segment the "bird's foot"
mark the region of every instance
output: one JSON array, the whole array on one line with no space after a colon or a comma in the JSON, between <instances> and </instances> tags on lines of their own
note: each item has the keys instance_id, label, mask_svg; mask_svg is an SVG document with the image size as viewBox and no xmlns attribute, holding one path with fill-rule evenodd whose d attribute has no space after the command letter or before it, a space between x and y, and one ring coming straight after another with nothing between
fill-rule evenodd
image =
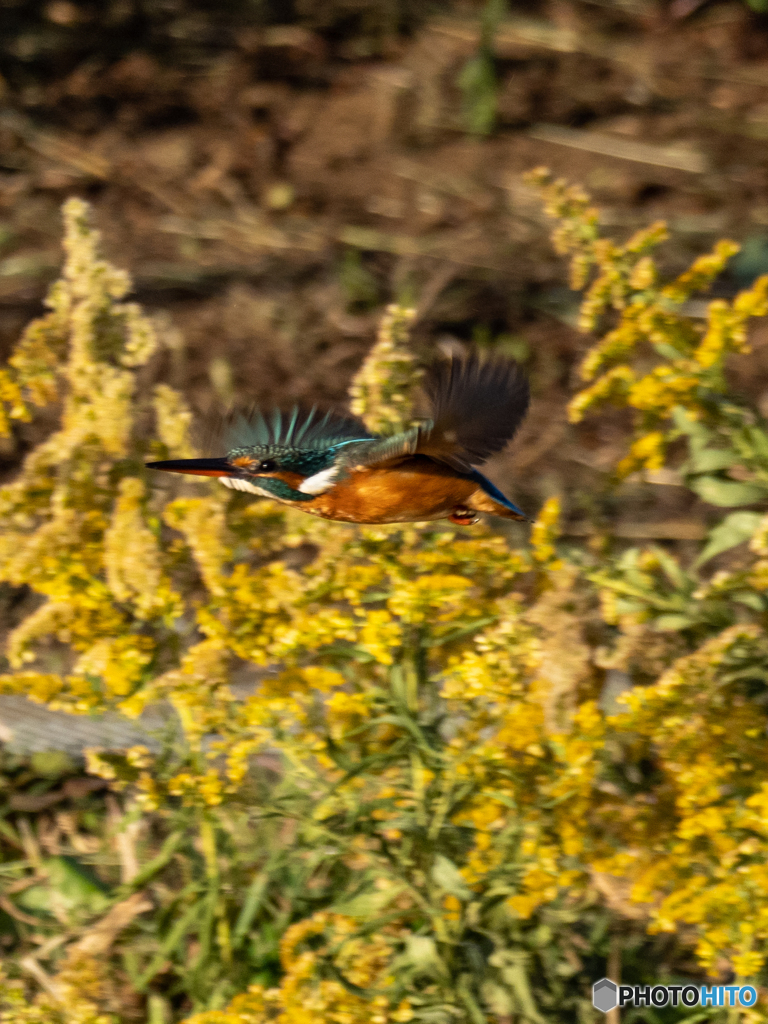
<instances>
[{"instance_id":1,"label":"bird's foot","mask_svg":"<svg viewBox=\"0 0 768 1024\"><path fill-rule=\"evenodd\" d=\"M465 506L456 506L448 517L449 521L457 525L470 526L478 522L479 518L474 511Z\"/></svg>"}]
</instances>

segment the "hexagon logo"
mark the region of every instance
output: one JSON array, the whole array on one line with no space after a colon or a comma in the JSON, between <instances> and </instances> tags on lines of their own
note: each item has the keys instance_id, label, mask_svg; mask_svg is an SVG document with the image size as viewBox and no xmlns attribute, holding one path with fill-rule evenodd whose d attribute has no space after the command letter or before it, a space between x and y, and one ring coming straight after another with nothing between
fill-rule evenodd
<instances>
[{"instance_id":1,"label":"hexagon logo","mask_svg":"<svg viewBox=\"0 0 768 1024\"><path fill-rule=\"evenodd\" d=\"M593 1006L597 1009L606 1013L615 1008L618 1004L618 989L615 983L606 978L604 978L593 984Z\"/></svg>"}]
</instances>

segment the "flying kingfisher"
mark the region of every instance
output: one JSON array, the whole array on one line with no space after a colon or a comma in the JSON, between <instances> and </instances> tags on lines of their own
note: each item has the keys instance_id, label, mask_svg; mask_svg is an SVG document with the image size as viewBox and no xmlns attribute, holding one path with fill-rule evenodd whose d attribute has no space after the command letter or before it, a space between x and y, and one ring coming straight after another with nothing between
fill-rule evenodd
<instances>
[{"instance_id":1,"label":"flying kingfisher","mask_svg":"<svg viewBox=\"0 0 768 1024\"><path fill-rule=\"evenodd\" d=\"M312 412L301 415L297 409L286 415L241 417L230 426L225 440L228 450L225 457L152 462L148 468L220 478L224 486L277 500L326 519L355 523L375 524L446 519L458 525L472 525L480 512L526 522L529 518L474 467L506 446L524 417L529 403L528 383L515 362L498 358L484 360L474 353L466 358L436 361L426 372L423 387L431 408L431 417L406 431L390 437L376 436L354 417Z\"/></svg>"}]
</instances>

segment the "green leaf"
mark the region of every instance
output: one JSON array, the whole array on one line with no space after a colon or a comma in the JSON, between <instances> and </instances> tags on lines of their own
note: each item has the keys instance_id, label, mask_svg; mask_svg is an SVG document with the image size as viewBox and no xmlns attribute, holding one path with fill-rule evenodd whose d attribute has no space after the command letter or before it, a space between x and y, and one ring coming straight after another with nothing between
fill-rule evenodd
<instances>
[{"instance_id":1,"label":"green leaf","mask_svg":"<svg viewBox=\"0 0 768 1024\"><path fill-rule=\"evenodd\" d=\"M659 561L662 569L673 586L680 588L685 588L688 581L686 575L675 558L662 548L654 544L651 549Z\"/></svg>"},{"instance_id":2,"label":"green leaf","mask_svg":"<svg viewBox=\"0 0 768 1024\"><path fill-rule=\"evenodd\" d=\"M168 959L169 955L173 953L180 944L186 933L192 926L195 920L205 908L203 901L196 901L178 918L148 965L134 984L138 992L143 992L157 973L162 970Z\"/></svg>"},{"instance_id":3,"label":"green leaf","mask_svg":"<svg viewBox=\"0 0 768 1024\"><path fill-rule=\"evenodd\" d=\"M722 507L731 507L750 504L765 500L768 495L768 488L759 484L728 480L712 476L702 476L690 482L689 487L704 500L710 504Z\"/></svg>"},{"instance_id":4,"label":"green leaf","mask_svg":"<svg viewBox=\"0 0 768 1024\"><path fill-rule=\"evenodd\" d=\"M15 903L19 905L24 911L36 914L44 914L49 915L53 913L50 891L46 885L42 884L35 884L24 891L19 895L15 897Z\"/></svg>"},{"instance_id":5,"label":"green leaf","mask_svg":"<svg viewBox=\"0 0 768 1024\"><path fill-rule=\"evenodd\" d=\"M435 977L445 980L450 976L447 968L440 955L435 941L430 935L412 934L406 938L405 951L392 962L391 972L395 977L400 970L410 971L417 974Z\"/></svg>"},{"instance_id":6,"label":"green leaf","mask_svg":"<svg viewBox=\"0 0 768 1024\"><path fill-rule=\"evenodd\" d=\"M23 845L19 836L9 823L0 819L0 836L2 836L13 846L17 849L22 850L24 849Z\"/></svg>"},{"instance_id":7,"label":"green leaf","mask_svg":"<svg viewBox=\"0 0 768 1024\"><path fill-rule=\"evenodd\" d=\"M45 860L44 867L48 881L28 888L18 899L18 903L28 910L50 912L52 905L52 896L58 906L67 913L76 912L93 915L105 912L110 903L106 888L89 868L79 863L75 858L68 856L57 856Z\"/></svg>"},{"instance_id":8,"label":"green leaf","mask_svg":"<svg viewBox=\"0 0 768 1024\"><path fill-rule=\"evenodd\" d=\"M489 964L497 968L504 984L510 988L514 994L518 1005L523 1017L534 1024L546 1024L538 1010L531 991L526 967L528 958L524 952L517 950L503 949L495 951L489 958Z\"/></svg>"},{"instance_id":9,"label":"green leaf","mask_svg":"<svg viewBox=\"0 0 768 1024\"><path fill-rule=\"evenodd\" d=\"M89 868L70 856L60 856L49 859L45 865L50 884L71 906L81 906L93 913L103 912L108 906L110 901L107 895L108 889Z\"/></svg>"},{"instance_id":10,"label":"green leaf","mask_svg":"<svg viewBox=\"0 0 768 1024\"><path fill-rule=\"evenodd\" d=\"M730 514L710 531L708 542L694 564L700 566L718 554L750 539L764 518L760 513L748 511L738 511Z\"/></svg>"},{"instance_id":11,"label":"green leaf","mask_svg":"<svg viewBox=\"0 0 768 1024\"><path fill-rule=\"evenodd\" d=\"M764 462L768 462L768 437L765 430L759 427L756 426L752 427L745 427L743 431L745 443L751 448L753 457L760 459Z\"/></svg>"},{"instance_id":12,"label":"green leaf","mask_svg":"<svg viewBox=\"0 0 768 1024\"><path fill-rule=\"evenodd\" d=\"M481 986L481 993L484 1001L494 1015L498 1017L512 1019L512 1014L515 1007L508 991L505 987L489 979L483 982Z\"/></svg>"},{"instance_id":13,"label":"green leaf","mask_svg":"<svg viewBox=\"0 0 768 1024\"><path fill-rule=\"evenodd\" d=\"M349 900L340 902L334 905L334 910L338 913L349 917L369 920L373 917L378 917L404 890L406 886L395 886L382 890L371 890L361 893Z\"/></svg>"},{"instance_id":14,"label":"green leaf","mask_svg":"<svg viewBox=\"0 0 768 1024\"><path fill-rule=\"evenodd\" d=\"M363 264L359 251L355 249L348 249L344 256L343 260L338 272L338 280L345 297L348 308L352 309L365 310L372 308L380 301L380 294L377 279Z\"/></svg>"},{"instance_id":15,"label":"green leaf","mask_svg":"<svg viewBox=\"0 0 768 1024\"><path fill-rule=\"evenodd\" d=\"M171 834L164 842L159 853L141 869L137 875L123 888L134 891L144 886L171 861L185 837L185 832L180 829Z\"/></svg>"},{"instance_id":16,"label":"green leaf","mask_svg":"<svg viewBox=\"0 0 768 1024\"><path fill-rule=\"evenodd\" d=\"M270 873L269 869L273 863L272 859L266 869L257 873L248 889L232 935L232 943L233 949L238 949L247 936L253 921L261 906L266 889L270 879Z\"/></svg>"},{"instance_id":17,"label":"green leaf","mask_svg":"<svg viewBox=\"0 0 768 1024\"><path fill-rule=\"evenodd\" d=\"M471 1024L487 1024L487 1019L474 997L471 987L471 975L468 973L464 973L459 976L456 986L457 995L464 1005L469 1017Z\"/></svg>"},{"instance_id":18,"label":"green leaf","mask_svg":"<svg viewBox=\"0 0 768 1024\"><path fill-rule=\"evenodd\" d=\"M682 433L688 436L692 451L698 452L704 449L713 436L711 431L690 416L689 412L682 407L678 406L672 410L672 417L676 427Z\"/></svg>"},{"instance_id":19,"label":"green leaf","mask_svg":"<svg viewBox=\"0 0 768 1024\"><path fill-rule=\"evenodd\" d=\"M731 594L731 600L751 608L756 611L761 612L765 611L766 605L764 596L753 591L736 591Z\"/></svg>"},{"instance_id":20,"label":"green leaf","mask_svg":"<svg viewBox=\"0 0 768 1024\"><path fill-rule=\"evenodd\" d=\"M694 620L688 616L680 614L665 614L653 620L654 628L660 631L675 631L687 628L694 624Z\"/></svg>"},{"instance_id":21,"label":"green leaf","mask_svg":"<svg viewBox=\"0 0 768 1024\"><path fill-rule=\"evenodd\" d=\"M169 1012L169 1007L166 999L162 996L156 994L152 994L148 997L147 1006L148 1015L147 1020L147 1024L167 1024L170 1019Z\"/></svg>"},{"instance_id":22,"label":"green leaf","mask_svg":"<svg viewBox=\"0 0 768 1024\"><path fill-rule=\"evenodd\" d=\"M430 647L437 647L445 645L466 637L490 624L497 622L499 617L498 615L492 615L474 621L465 626L454 629L449 633L443 636L430 641Z\"/></svg>"},{"instance_id":23,"label":"green leaf","mask_svg":"<svg viewBox=\"0 0 768 1024\"><path fill-rule=\"evenodd\" d=\"M703 448L694 452L680 470L685 474L700 473L708 473L731 467L740 461L736 452L730 449Z\"/></svg>"},{"instance_id":24,"label":"green leaf","mask_svg":"<svg viewBox=\"0 0 768 1024\"><path fill-rule=\"evenodd\" d=\"M740 284L746 285L768 269L768 238L763 232L759 231L749 235L743 240L740 251L734 258L731 263L730 271ZM765 13L768 9L768 0L746 0L748 6L757 13Z\"/></svg>"},{"instance_id":25,"label":"green leaf","mask_svg":"<svg viewBox=\"0 0 768 1024\"><path fill-rule=\"evenodd\" d=\"M481 37L480 44L475 54L465 64L457 79L458 86L463 94L465 123L470 133L483 135L491 132L495 125L497 114L497 98L498 86L493 48L493 38L499 23L506 13L506 0L487 0L481 20Z\"/></svg>"},{"instance_id":26,"label":"green leaf","mask_svg":"<svg viewBox=\"0 0 768 1024\"><path fill-rule=\"evenodd\" d=\"M46 750L34 752L31 756L31 769L38 774L47 778L57 779L66 775L75 773L77 769L77 764L71 756L63 751Z\"/></svg>"},{"instance_id":27,"label":"green leaf","mask_svg":"<svg viewBox=\"0 0 768 1024\"><path fill-rule=\"evenodd\" d=\"M483 135L492 132L496 120L497 108L497 86L493 57L482 50L467 62L458 78L457 83L464 96L465 118L468 130L473 134Z\"/></svg>"},{"instance_id":28,"label":"green leaf","mask_svg":"<svg viewBox=\"0 0 768 1024\"><path fill-rule=\"evenodd\" d=\"M653 342L653 348L663 357L670 361L678 360L681 356L681 351L668 342Z\"/></svg>"},{"instance_id":29,"label":"green leaf","mask_svg":"<svg viewBox=\"0 0 768 1024\"><path fill-rule=\"evenodd\" d=\"M439 853L435 858L431 873L434 882L445 892L465 901L471 898L472 893L456 865L448 858Z\"/></svg>"}]
</instances>

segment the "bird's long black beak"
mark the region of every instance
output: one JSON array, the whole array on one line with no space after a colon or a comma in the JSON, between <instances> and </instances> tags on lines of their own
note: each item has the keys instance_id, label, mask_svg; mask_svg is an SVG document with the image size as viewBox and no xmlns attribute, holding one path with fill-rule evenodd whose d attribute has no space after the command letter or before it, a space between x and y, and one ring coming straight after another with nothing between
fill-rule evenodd
<instances>
[{"instance_id":1,"label":"bird's long black beak","mask_svg":"<svg viewBox=\"0 0 768 1024\"><path fill-rule=\"evenodd\" d=\"M147 468L185 474L219 477L236 475L236 471L230 464L226 458L209 458L207 459L188 459L160 461L146 464Z\"/></svg>"}]
</instances>

